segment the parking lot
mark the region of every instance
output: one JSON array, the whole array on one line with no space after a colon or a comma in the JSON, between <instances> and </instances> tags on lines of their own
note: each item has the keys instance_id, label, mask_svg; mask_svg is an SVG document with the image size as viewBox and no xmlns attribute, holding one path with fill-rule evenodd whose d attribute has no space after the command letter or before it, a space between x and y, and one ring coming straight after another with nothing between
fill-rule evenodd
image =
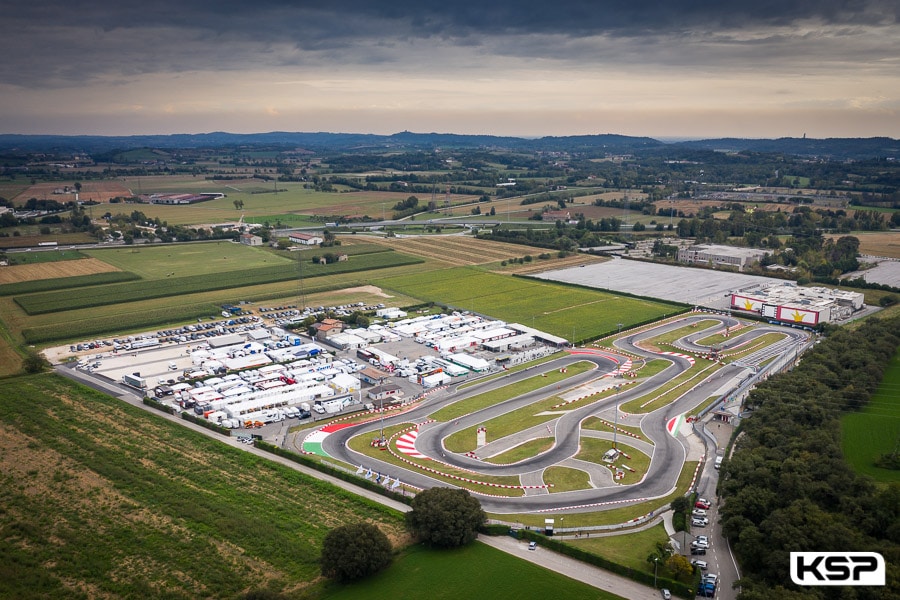
<instances>
[{"instance_id":1,"label":"parking lot","mask_svg":"<svg viewBox=\"0 0 900 600\"><path fill-rule=\"evenodd\" d=\"M355 348L339 349L323 341L285 330L288 323L304 319L318 310L349 310L357 305L300 311L292 307L255 307L243 304L219 319L141 334L91 341L55 350L62 356L77 356L76 368L105 382L128 386L135 392L153 397L176 410L189 410L236 430L236 435L250 429L262 438L283 440L289 423L331 419L346 413L411 401L433 384L425 381L425 374L440 373L440 384L459 383L486 372L503 369L496 361L497 354L468 345L464 354L482 360L486 370L478 374L442 360L438 351L420 336L391 336L371 347L392 358L381 360L365 356L368 350ZM477 321L492 328L492 322L470 315L414 315L405 321L459 320L461 324ZM236 415L234 404L249 399L271 398L271 402L261 402ZM513 354L513 360L529 358L543 349L537 343L519 355ZM305 397L299 390L312 390Z\"/></svg>"}]
</instances>

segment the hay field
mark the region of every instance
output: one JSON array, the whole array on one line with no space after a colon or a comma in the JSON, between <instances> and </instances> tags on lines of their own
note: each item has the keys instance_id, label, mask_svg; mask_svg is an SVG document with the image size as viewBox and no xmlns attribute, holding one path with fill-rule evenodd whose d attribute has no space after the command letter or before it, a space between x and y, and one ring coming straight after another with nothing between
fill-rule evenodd
<instances>
[{"instance_id":1,"label":"hay field","mask_svg":"<svg viewBox=\"0 0 900 600\"><path fill-rule=\"evenodd\" d=\"M47 279L53 279L117 271L122 270L97 258L83 258L83 259L20 265L13 265L5 267L0 267L0 285L4 284Z\"/></svg>"},{"instance_id":2,"label":"hay field","mask_svg":"<svg viewBox=\"0 0 900 600\"><path fill-rule=\"evenodd\" d=\"M859 252L864 254L894 258L900 258L900 231L888 231L884 232L854 232L849 234L859 239L860 245ZM841 237L845 237L847 234L826 234L824 237L836 240Z\"/></svg>"},{"instance_id":3,"label":"hay field","mask_svg":"<svg viewBox=\"0 0 900 600\"><path fill-rule=\"evenodd\" d=\"M31 198L35 198L39 200L53 200L63 203L75 200L74 180L70 182L42 182L31 185L11 199L15 204L21 206ZM119 180L92 180L90 181L82 181L82 186L78 197L80 201L93 201L103 203L108 203L110 198L131 196L132 192L124 182ZM70 188L70 193L55 194L53 190L64 189L66 185Z\"/></svg>"}]
</instances>

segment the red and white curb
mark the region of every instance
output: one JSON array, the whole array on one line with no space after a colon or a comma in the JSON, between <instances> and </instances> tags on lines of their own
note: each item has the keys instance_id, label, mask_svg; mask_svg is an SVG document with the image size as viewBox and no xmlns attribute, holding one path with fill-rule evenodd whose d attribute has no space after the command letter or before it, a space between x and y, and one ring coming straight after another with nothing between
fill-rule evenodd
<instances>
[{"instance_id":1,"label":"red and white curb","mask_svg":"<svg viewBox=\"0 0 900 600\"><path fill-rule=\"evenodd\" d=\"M598 418L598 421L612 429L615 429L617 432L636 439L641 440L641 436L638 435L615 426L614 424L602 418Z\"/></svg>"},{"instance_id":2,"label":"red and white curb","mask_svg":"<svg viewBox=\"0 0 900 600\"><path fill-rule=\"evenodd\" d=\"M695 363L694 357L682 353L674 352L670 352L665 352L659 353L663 355L674 356L686 359L692 367Z\"/></svg>"},{"instance_id":3,"label":"red and white curb","mask_svg":"<svg viewBox=\"0 0 900 600\"><path fill-rule=\"evenodd\" d=\"M418 427L404 434L397 439L395 443L398 450L402 453L415 458L424 459L430 458L420 453L416 450L415 445L418 433Z\"/></svg>"}]
</instances>

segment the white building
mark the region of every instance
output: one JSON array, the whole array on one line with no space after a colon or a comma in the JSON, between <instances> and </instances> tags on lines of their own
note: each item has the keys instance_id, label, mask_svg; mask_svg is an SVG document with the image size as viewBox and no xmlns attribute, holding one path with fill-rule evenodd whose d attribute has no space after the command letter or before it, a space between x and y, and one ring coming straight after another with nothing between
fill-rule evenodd
<instances>
[{"instance_id":1,"label":"white building","mask_svg":"<svg viewBox=\"0 0 900 600\"><path fill-rule=\"evenodd\" d=\"M296 244L312 246L320 244L324 242L324 238L317 234L298 233L293 233L289 235L289 241Z\"/></svg>"},{"instance_id":2,"label":"white building","mask_svg":"<svg viewBox=\"0 0 900 600\"><path fill-rule=\"evenodd\" d=\"M697 245L678 249L677 258L679 262L711 266L724 266L731 267L741 270L762 259L768 252L762 249L737 247L731 246L707 244L708 245Z\"/></svg>"}]
</instances>

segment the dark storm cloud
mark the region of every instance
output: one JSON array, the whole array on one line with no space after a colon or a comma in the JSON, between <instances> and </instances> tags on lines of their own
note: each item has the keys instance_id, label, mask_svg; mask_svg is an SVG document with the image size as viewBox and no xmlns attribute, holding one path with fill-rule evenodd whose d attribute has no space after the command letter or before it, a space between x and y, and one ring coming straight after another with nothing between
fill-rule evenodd
<instances>
[{"instance_id":1,"label":"dark storm cloud","mask_svg":"<svg viewBox=\"0 0 900 600\"><path fill-rule=\"evenodd\" d=\"M226 71L291 66L390 64L439 68L455 49L478 48L483 55L516 58L548 57L563 60L714 64L727 61L755 61L786 53L826 53L818 59L875 55L876 59L895 56L893 44L874 48L860 41L864 29L892 27L898 22L900 3L884 0L808 0L792 1L680 0L672 2L601 1L480 1L342 0L309 2L220 0L88 2L53 0L6 6L0 49L8 59L0 65L0 83L33 87L55 87L100 78L125 81L140 74L216 70ZM801 25L836 31L825 46L821 35L800 33L786 37L782 30L766 36L766 30Z\"/></svg>"}]
</instances>

